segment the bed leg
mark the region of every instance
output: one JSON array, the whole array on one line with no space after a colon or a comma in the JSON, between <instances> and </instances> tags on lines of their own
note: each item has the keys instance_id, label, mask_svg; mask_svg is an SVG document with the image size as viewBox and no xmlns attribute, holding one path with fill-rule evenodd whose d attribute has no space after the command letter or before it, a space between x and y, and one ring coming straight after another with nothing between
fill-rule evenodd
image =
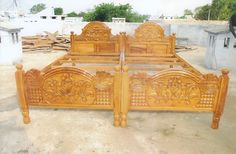
<instances>
[{"instance_id":1,"label":"bed leg","mask_svg":"<svg viewBox=\"0 0 236 154\"><path fill-rule=\"evenodd\" d=\"M114 125L115 127L119 127L120 125L120 117L119 113L114 112Z\"/></svg>"},{"instance_id":2,"label":"bed leg","mask_svg":"<svg viewBox=\"0 0 236 154\"><path fill-rule=\"evenodd\" d=\"M30 123L29 110L28 105L25 98L24 89L24 75L23 66L21 64L17 64L16 66L17 70L15 74L16 80L17 90L19 102L19 105L22 113L23 119L24 124L26 124Z\"/></svg>"},{"instance_id":3,"label":"bed leg","mask_svg":"<svg viewBox=\"0 0 236 154\"><path fill-rule=\"evenodd\" d=\"M211 128L216 129L218 129L220 118L221 116L214 113L213 116L212 125L211 123Z\"/></svg>"},{"instance_id":4,"label":"bed leg","mask_svg":"<svg viewBox=\"0 0 236 154\"><path fill-rule=\"evenodd\" d=\"M114 116L114 125L115 127L119 127L120 125L120 109L121 93L121 66L119 65L115 67L114 85L114 110L113 108Z\"/></svg>"},{"instance_id":5,"label":"bed leg","mask_svg":"<svg viewBox=\"0 0 236 154\"><path fill-rule=\"evenodd\" d=\"M123 127L123 128L127 126L127 113L122 113L121 116L121 127Z\"/></svg>"},{"instance_id":6,"label":"bed leg","mask_svg":"<svg viewBox=\"0 0 236 154\"><path fill-rule=\"evenodd\" d=\"M228 78L229 71L226 69L222 69L222 75L220 77L220 87L219 91L218 100L214 111L212 125L210 126L214 129L217 129L219 125L220 118L223 112L226 99L228 87L229 77Z\"/></svg>"},{"instance_id":7,"label":"bed leg","mask_svg":"<svg viewBox=\"0 0 236 154\"><path fill-rule=\"evenodd\" d=\"M26 110L22 110L23 120L24 124L29 124L30 123L29 110L28 109Z\"/></svg>"},{"instance_id":8,"label":"bed leg","mask_svg":"<svg viewBox=\"0 0 236 154\"><path fill-rule=\"evenodd\" d=\"M127 66L123 66L122 79L122 91L121 112L121 127L126 127L127 125L127 116L129 104L129 79L128 68Z\"/></svg>"}]
</instances>

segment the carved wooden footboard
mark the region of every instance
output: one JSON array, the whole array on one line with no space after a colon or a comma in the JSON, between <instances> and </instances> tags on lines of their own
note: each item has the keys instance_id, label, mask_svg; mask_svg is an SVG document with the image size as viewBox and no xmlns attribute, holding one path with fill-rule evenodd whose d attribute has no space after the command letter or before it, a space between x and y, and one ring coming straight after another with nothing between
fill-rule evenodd
<instances>
[{"instance_id":1,"label":"carved wooden footboard","mask_svg":"<svg viewBox=\"0 0 236 154\"><path fill-rule=\"evenodd\" d=\"M19 100L20 98L20 106L23 116L24 123L30 123L29 112L29 107L33 106L36 107L63 108L75 108L98 109L104 109L113 110L114 114L114 125L119 127L119 107L120 93L119 89L121 81L120 80L120 66L114 67L106 68L106 71L101 71L94 69L95 74L88 73L89 68L80 69L75 67L60 67L51 69L47 71L41 71L34 69L30 70L26 72L22 69L22 65L17 65L16 78Z\"/></svg>"},{"instance_id":2,"label":"carved wooden footboard","mask_svg":"<svg viewBox=\"0 0 236 154\"><path fill-rule=\"evenodd\" d=\"M127 121L127 114L129 110L159 110L178 111L182 111L213 112L212 128L218 128L220 117L223 111L226 96L227 92L228 82L228 70L222 70L222 75L218 77L212 74L208 74L200 76L184 70L179 70L171 69L163 71L157 72L153 75L148 74L148 71L140 73L129 73L127 66L123 66L123 98L121 106L121 118L122 116L121 126L125 128Z\"/></svg>"},{"instance_id":3,"label":"carved wooden footboard","mask_svg":"<svg viewBox=\"0 0 236 154\"><path fill-rule=\"evenodd\" d=\"M44 72L34 69L24 72L21 65L17 65L16 78L17 84L18 94L20 101L20 105L23 116L24 123L30 123L29 112L29 107L34 106L46 107L55 108L75 108L98 109L106 109L114 111L114 122L115 126L119 126L119 97L120 71L119 66L114 68L107 69L106 71L97 71L94 75L84 70L73 67L61 67L49 70Z\"/></svg>"}]
</instances>

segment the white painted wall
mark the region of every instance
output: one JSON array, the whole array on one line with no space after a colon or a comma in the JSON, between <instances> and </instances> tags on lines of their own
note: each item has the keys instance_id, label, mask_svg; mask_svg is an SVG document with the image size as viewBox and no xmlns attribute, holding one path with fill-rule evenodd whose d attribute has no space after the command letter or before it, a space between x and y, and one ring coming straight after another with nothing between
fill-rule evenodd
<instances>
[{"instance_id":1,"label":"white painted wall","mask_svg":"<svg viewBox=\"0 0 236 154\"><path fill-rule=\"evenodd\" d=\"M59 31L60 34L70 34L70 31L74 31L75 33L80 34L82 28L89 22L71 22L46 19L29 20L26 23L23 18L22 20L15 21L16 24L24 28L22 31L22 36L27 36L39 34L44 34L44 31L52 32ZM201 22L200 22L196 24L187 24L167 23L160 21L156 22L161 25L164 29L166 35L169 35L173 33L176 33L177 39L180 38L188 38L188 45L196 45L207 46L208 42L208 35L205 31L205 29L207 29L215 27L221 27L225 26L225 24L211 23L205 23L201 24ZM130 35L134 34L135 29L142 23L117 23L107 22L104 24L106 24L112 29L112 33L114 34L118 34L120 32L125 32Z\"/></svg>"},{"instance_id":2,"label":"white painted wall","mask_svg":"<svg viewBox=\"0 0 236 154\"><path fill-rule=\"evenodd\" d=\"M207 50L205 58L205 62L207 67L211 69L218 69L227 68L231 70L236 70L236 49L234 46L234 39L233 35L229 32L227 33L215 35L213 34L209 34L209 38L208 38L210 41L210 36L214 36L215 37L215 41L210 43ZM229 46L228 47L224 47L224 39L226 38L230 38Z\"/></svg>"},{"instance_id":3,"label":"white painted wall","mask_svg":"<svg viewBox=\"0 0 236 154\"><path fill-rule=\"evenodd\" d=\"M9 65L20 62L22 57L22 49L21 38L18 32L19 40L20 41L13 43L11 33L5 32L7 31L0 30L1 41L0 46L0 65Z\"/></svg>"}]
</instances>

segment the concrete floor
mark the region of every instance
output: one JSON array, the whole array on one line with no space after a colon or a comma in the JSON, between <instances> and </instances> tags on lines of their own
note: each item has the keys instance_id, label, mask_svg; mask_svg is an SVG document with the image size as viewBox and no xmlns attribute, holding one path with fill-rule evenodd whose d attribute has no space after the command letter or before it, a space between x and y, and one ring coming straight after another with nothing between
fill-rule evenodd
<instances>
[{"instance_id":1,"label":"concrete floor","mask_svg":"<svg viewBox=\"0 0 236 154\"><path fill-rule=\"evenodd\" d=\"M111 111L100 111L73 109L69 110L39 109L30 109L30 115L32 122L28 125L24 125L22 121L22 117L18 107L15 84L14 74L15 70L15 66L0 66L0 154L13 154L11 153L22 154L32 153L39 154L49 153L56 154L102 154L106 153L123 154L218 154L236 154L236 106L235 102L236 98L236 79L235 72L231 72L231 81L225 111L222 117L220 127L217 131L210 128L211 121L212 117L212 113L191 113L169 112L129 112L128 117L128 128L116 128L112 126L113 119L113 115ZM26 70L32 67L41 69L57 57L64 54L64 52L53 52L51 53L25 53L23 56L23 65ZM212 71L204 68L204 48L198 47L198 50L178 53L204 73ZM218 70L213 72L219 73Z\"/></svg>"}]
</instances>

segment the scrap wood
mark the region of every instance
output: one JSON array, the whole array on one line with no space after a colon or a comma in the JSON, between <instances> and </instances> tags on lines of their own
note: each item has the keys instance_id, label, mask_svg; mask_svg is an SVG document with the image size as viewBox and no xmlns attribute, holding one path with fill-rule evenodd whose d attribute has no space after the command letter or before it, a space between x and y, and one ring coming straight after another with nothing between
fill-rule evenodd
<instances>
[{"instance_id":1,"label":"scrap wood","mask_svg":"<svg viewBox=\"0 0 236 154\"><path fill-rule=\"evenodd\" d=\"M197 48L195 47L196 48L184 46L181 45L180 47L180 45L176 45L175 50L176 48L176 52L180 52L187 51L197 50Z\"/></svg>"},{"instance_id":2,"label":"scrap wood","mask_svg":"<svg viewBox=\"0 0 236 154\"><path fill-rule=\"evenodd\" d=\"M40 35L30 36L26 36L22 37L22 44L23 52L26 51L26 52L30 51L34 51L39 49L42 50L44 49L44 46L48 51L48 49L53 50L51 49L59 50L63 50L68 51L70 47L70 39L69 35L65 36L59 35L58 31L57 31L53 33L47 32L44 33L47 35Z\"/></svg>"}]
</instances>

